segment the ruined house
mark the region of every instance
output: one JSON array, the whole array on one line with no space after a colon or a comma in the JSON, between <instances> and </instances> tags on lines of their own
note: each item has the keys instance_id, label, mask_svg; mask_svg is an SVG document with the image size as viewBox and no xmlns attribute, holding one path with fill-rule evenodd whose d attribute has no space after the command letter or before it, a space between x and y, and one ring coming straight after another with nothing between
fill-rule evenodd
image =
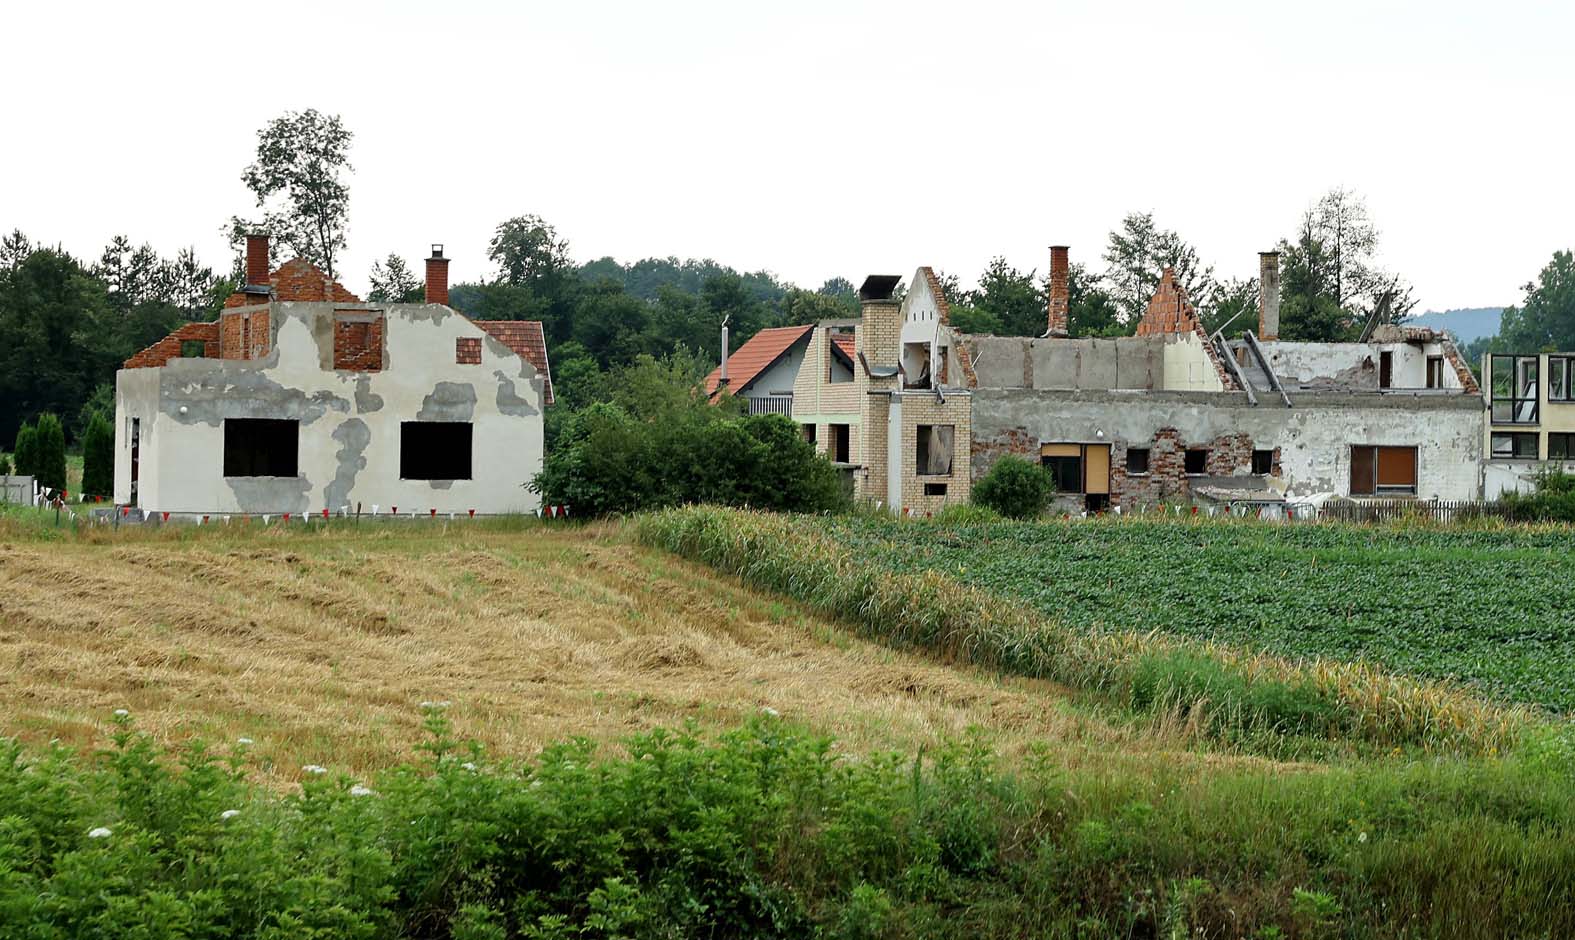
<instances>
[{"instance_id":1,"label":"ruined house","mask_svg":"<svg viewBox=\"0 0 1575 940\"><path fill-rule=\"evenodd\" d=\"M1064 508L1086 510L1197 500L1231 504L1339 497L1477 498L1481 493L1482 405L1479 387L1449 338L1429 330L1386 326L1357 343L1305 343L1280 341L1278 256L1261 254L1258 326L1235 339L1207 335L1183 287L1167 271L1132 336L1103 339L1068 337L1068 248L1054 247L1045 335L1020 337L963 334L951 327L945 295L930 268L919 268L900 301L893 298L898 277L871 276L861 289L862 318L789 328L770 338L770 367L750 370L735 387L756 407L793 415L819 450L849 467L857 496L897 511L925 514L967 499L973 482L1008 452L1039 461L1053 475Z\"/></svg>"},{"instance_id":2,"label":"ruined house","mask_svg":"<svg viewBox=\"0 0 1575 940\"><path fill-rule=\"evenodd\" d=\"M540 499L525 486L542 469L543 411L553 400L547 351L539 321L472 321L448 306L448 261L437 244L426 262L425 303L366 303L303 259L292 260L270 273L268 237L256 234L247 239L245 285L228 299L217 322L190 323L126 361L116 380L116 502L155 512L190 514L254 514L371 512L484 514L534 511Z\"/></svg>"}]
</instances>

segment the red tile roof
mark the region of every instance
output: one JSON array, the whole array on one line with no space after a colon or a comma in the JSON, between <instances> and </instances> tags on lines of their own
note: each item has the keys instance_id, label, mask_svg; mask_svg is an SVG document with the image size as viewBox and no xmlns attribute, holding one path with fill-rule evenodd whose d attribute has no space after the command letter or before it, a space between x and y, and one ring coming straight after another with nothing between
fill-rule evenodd
<instances>
[{"instance_id":1,"label":"red tile roof","mask_svg":"<svg viewBox=\"0 0 1575 940\"><path fill-rule=\"evenodd\" d=\"M542 323L538 321L472 320L474 324L527 360L545 377L544 394L545 404L550 406L555 402L549 361Z\"/></svg>"},{"instance_id":2,"label":"red tile roof","mask_svg":"<svg viewBox=\"0 0 1575 940\"><path fill-rule=\"evenodd\" d=\"M735 391L745 388L774 363L791 347L813 329L812 324L761 330L728 356L729 388ZM720 366L705 379L706 392L708 396L716 394L720 377Z\"/></svg>"},{"instance_id":3,"label":"red tile roof","mask_svg":"<svg viewBox=\"0 0 1575 940\"><path fill-rule=\"evenodd\" d=\"M831 338L834 346L847 357L850 363L854 362L855 352L855 336L851 333L832 333Z\"/></svg>"}]
</instances>

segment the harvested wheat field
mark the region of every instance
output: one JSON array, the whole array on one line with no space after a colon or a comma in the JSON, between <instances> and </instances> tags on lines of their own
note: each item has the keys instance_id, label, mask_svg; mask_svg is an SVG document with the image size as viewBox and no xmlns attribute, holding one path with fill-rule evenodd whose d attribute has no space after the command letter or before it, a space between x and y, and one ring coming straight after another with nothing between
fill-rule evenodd
<instances>
[{"instance_id":1,"label":"harvested wheat field","mask_svg":"<svg viewBox=\"0 0 1575 940\"><path fill-rule=\"evenodd\" d=\"M0 699L6 702L3 733L82 746L102 744L114 708L130 708L139 726L168 741L253 739L254 752L277 779L293 779L302 765L317 762L359 772L406 758L419 735L421 701L449 701L457 731L501 753L523 756L571 735L613 742L635 731L693 720L710 727L729 727L766 708L838 738L841 748L909 750L980 729L1002 753L1023 753L1037 744L1061 743L1074 763L1102 757L1114 741L1128 751L1163 747L1138 730L1110 727L1045 683L949 667L853 638L833 623L663 552L634 545L614 528L435 526L283 533L131 532L84 540L0 542Z\"/></svg>"}]
</instances>

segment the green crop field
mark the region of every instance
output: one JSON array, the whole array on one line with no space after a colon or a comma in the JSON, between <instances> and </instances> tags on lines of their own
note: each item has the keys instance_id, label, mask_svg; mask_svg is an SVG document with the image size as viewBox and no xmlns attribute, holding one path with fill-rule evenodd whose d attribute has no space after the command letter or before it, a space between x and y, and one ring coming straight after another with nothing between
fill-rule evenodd
<instances>
[{"instance_id":1,"label":"green crop field","mask_svg":"<svg viewBox=\"0 0 1575 940\"><path fill-rule=\"evenodd\" d=\"M1500 700L1534 704L1567 714L1575 707L1575 531L1560 528L1487 530L1391 529L1328 525L1271 526L1255 523L1179 520L1114 520L951 526L851 518L803 521L868 559L901 571L937 570L1006 598L1019 598L1074 629L1152 631L1223 642L1294 658L1364 659L1389 670L1422 677L1469 682Z\"/></svg>"}]
</instances>

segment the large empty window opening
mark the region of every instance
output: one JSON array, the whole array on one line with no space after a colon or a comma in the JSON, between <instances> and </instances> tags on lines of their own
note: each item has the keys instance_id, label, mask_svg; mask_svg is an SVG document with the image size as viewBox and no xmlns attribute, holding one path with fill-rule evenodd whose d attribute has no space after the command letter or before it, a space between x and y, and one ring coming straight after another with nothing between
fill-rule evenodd
<instances>
[{"instance_id":1,"label":"large empty window opening","mask_svg":"<svg viewBox=\"0 0 1575 940\"><path fill-rule=\"evenodd\" d=\"M1184 460L1184 472L1189 475L1201 475L1206 473L1209 450L1201 448L1190 448L1185 451Z\"/></svg>"},{"instance_id":2,"label":"large empty window opening","mask_svg":"<svg viewBox=\"0 0 1575 940\"><path fill-rule=\"evenodd\" d=\"M931 386L931 351L929 343L904 343L901 359L903 377L903 387L909 389L927 388Z\"/></svg>"},{"instance_id":3,"label":"large empty window opening","mask_svg":"<svg viewBox=\"0 0 1575 940\"><path fill-rule=\"evenodd\" d=\"M1126 472L1130 475L1140 475L1149 473L1150 448L1128 448L1126 452Z\"/></svg>"},{"instance_id":4,"label":"large empty window opening","mask_svg":"<svg viewBox=\"0 0 1575 940\"><path fill-rule=\"evenodd\" d=\"M920 475L950 475L952 471L952 464L954 433L954 425L918 425L916 437L916 473Z\"/></svg>"},{"instance_id":5,"label":"large empty window opening","mask_svg":"<svg viewBox=\"0 0 1575 940\"><path fill-rule=\"evenodd\" d=\"M838 463L850 463L850 426L846 424L829 424L830 438L828 451L831 461Z\"/></svg>"},{"instance_id":6,"label":"large empty window opening","mask_svg":"<svg viewBox=\"0 0 1575 940\"><path fill-rule=\"evenodd\" d=\"M1440 356L1428 356L1427 361L1426 387L1431 389L1444 388L1444 358Z\"/></svg>"},{"instance_id":7,"label":"large empty window opening","mask_svg":"<svg viewBox=\"0 0 1575 940\"><path fill-rule=\"evenodd\" d=\"M1251 460L1251 474L1266 476L1272 474L1274 454L1272 450L1254 449Z\"/></svg>"},{"instance_id":8,"label":"large empty window opening","mask_svg":"<svg viewBox=\"0 0 1575 940\"><path fill-rule=\"evenodd\" d=\"M1351 449L1351 496L1397 495L1413 495L1417 492L1418 454L1416 446L1381 446L1353 445Z\"/></svg>"},{"instance_id":9,"label":"large empty window opening","mask_svg":"<svg viewBox=\"0 0 1575 940\"><path fill-rule=\"evenodd\" d=\"M295 477L298 473L299 421L294 420L271 419L225 419L224 427L223 476L228 477Z\"/></svg>"},{"instance_id":10,"label":"large empty window opening","mask_svg":"<svg viewBox=\"0 0 1575 940\"><path fill-rule=\"evenodd\" d=\"M400 478L410 480L468 480L472 478L472 425L467 422L402 422L401 427L400 456Z\"/></svg>"}]
</instances>

